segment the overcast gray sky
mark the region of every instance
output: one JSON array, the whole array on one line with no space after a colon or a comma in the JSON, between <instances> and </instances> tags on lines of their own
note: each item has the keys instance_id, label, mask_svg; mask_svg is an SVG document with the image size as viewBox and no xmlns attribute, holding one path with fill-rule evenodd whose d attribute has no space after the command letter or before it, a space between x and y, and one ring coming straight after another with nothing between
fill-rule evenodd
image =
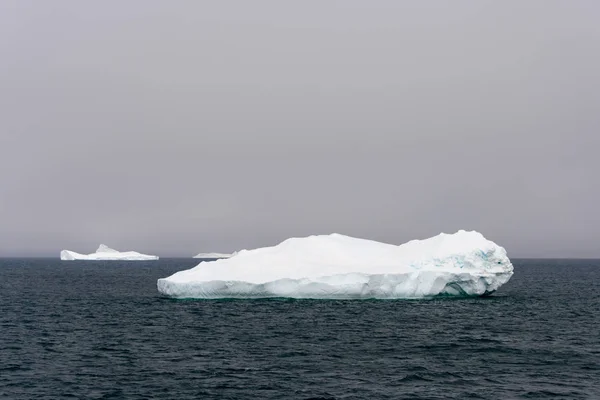
<instances>
[{"instance_id":1,"label":"overcast gray sky","mask_svg":"<svg viewBox=\"0 0 600 400\"><path fill-rule=\"evenodd\" d=\"M336 232L394 243L462 229L474 229L507 248L510 256L600 256L600 155L600 3L596 1L278 1L47 1L0 0L0 255L57 256L63 248L89 253L101 242L122 250L136 250L166 256L189 256L202 251L228 251L274 244L290 236Z\"/></svg>"}]
</instances>

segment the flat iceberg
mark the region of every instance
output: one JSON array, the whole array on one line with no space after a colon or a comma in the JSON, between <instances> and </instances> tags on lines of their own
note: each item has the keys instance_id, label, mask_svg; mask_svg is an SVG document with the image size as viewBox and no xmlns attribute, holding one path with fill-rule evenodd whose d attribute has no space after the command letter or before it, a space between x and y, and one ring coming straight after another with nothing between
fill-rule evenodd
<instances>
[{"instance_id":1,"label":"flat iceberg","mask_svg":"<svg viewBox=\"0 0 600 400\"><path fill-rule=\"evenodd\" d=\"M101 243L95 253L89 254L82 254L67 250L62 250L60 254L61 260L133 260L137 261L150 260L158 260L160 257L153 255L147 255L132 251L120 252L109 247Z\"/></svg>"},{"instance_id":2,"label":"flat iceberg","mask_svg":"<svg viewBox=\"0 0 600 400\"><path fill-rule=\"evenodd\" d=\"M202 263L191 269L178 272L157 282L159 292L170 297L211 299L220 298L264 298L275 297L333 299L380 299L421 298L441 295L454 296L481 296L491 294L508 281L513 274L513 267L506 253L505 249L486 239L479 232L461 230L454 234L441 234L425 240L414 240L398 246L336 234L322 235L288 239L276 246L240 251L232 258Z\"/></svg>"},{"instance_id":3,"label":"flat iceberg","mask_svg":"<svg viewBox=\"0 0 600 400\"><path fill-rule=\"evenodd\" d=\"M200 253L193 257L193 258L202 259L221 259L230 258L236 254L235 252L233 253Z\"/></svg>"}]
</instances>

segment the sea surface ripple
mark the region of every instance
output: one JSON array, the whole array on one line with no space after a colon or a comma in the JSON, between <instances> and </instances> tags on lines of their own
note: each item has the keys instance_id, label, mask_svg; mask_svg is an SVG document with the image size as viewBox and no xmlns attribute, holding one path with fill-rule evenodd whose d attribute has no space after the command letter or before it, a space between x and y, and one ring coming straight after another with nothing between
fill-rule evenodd
<instances>
[{"instance_id":1,"label":"sea surface ripple","mask_svg":"<svg viewBox=\"0 0 600 400\"><path fill-rule=\"evenodd\" d=\"M47 259L0 259L0 398L15 399L193 399L465 399L579 399L600 398L600 260L514 260L515 274L509 283L490 298L367 301L303 300L175 300L161 297L156 289L156 280L197 264L197 259L167 259L154 262L63 262Z\"/></svg>"}]
</instances>

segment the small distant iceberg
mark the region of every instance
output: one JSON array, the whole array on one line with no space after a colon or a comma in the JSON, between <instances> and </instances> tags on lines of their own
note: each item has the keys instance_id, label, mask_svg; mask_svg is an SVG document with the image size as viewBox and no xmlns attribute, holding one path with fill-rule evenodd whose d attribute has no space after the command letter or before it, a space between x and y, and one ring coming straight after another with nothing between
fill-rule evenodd
<instances>
[{"instance_id":1,"label":"small distant iceberg","mask_svg":"<svg viewBox=\"0 0 600 400\"><path fill-rule=\"evenodd\" d=\"M200 259L225 259L233 257L236 253L236 252L230 254L228 253L217 253L214 252L210 253L200 253L193 257L193 258Z\"/></svg>"},{"instance_id":2,"label":"small distant iceberg","mask_svg":"<svg viewBox=\"0 0 600 400\"><path fill-rule=\"evenodd\" d=\"M95 253L89 254L82 254L68 250L62 250L60 254L60 259L69 261L76 260L129 260L134 261L157 260L160 258L154 255L147 255L132 251L120 252L109 247L101 243Z\"/></svg>"}]
</instances>

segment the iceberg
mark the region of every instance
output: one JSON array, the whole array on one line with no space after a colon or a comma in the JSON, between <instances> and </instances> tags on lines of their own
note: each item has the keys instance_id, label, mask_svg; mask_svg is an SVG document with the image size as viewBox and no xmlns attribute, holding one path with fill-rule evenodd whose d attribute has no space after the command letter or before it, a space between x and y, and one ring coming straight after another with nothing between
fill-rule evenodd
<instances>
[{"instance_id":1,"label":"iceberg","mask_svg":"<svg viewBox=\"0 0 600 400\"><path fill-rule=\"evenodd\" d=\"M238 251L235 257L202 263L192 269L181 271L157 281L158 292L176 298L265 298L274 297L332 299L380 299L421 298L437 296L484 296L493 293L510 279L513 274L513 268L505 249L486 239L479 232L462 230L452 234L441 234L425 240L413 240L399 246L337 234L292 238L272 247Z\"/></svg>"},{"instance_id":2,"label":"iceberg","mask_svg":"<svg viewBox=\"0 0 600 400\"><path fill-rule=\"evenodd\" d=\"M221 259L230 258L236 254L235 252L231 254L227 253L200 253L193 257L193 258L202 259Z\"/></svg>"},{"instance_id":3,"label":"iceberg","mask_svg":"<svg viewBox=\"0 0 600 400\"><path fill-rule=\"evenodd\" d=\"M62 250L60 254L61 260L133 260L137 261L150 260L158 260L160 257L153 255L147 255L132 251L120 252L109 247L101 243L95 253L89 254L82 254L67 250Z\"/></svg>"}]
</instances>

